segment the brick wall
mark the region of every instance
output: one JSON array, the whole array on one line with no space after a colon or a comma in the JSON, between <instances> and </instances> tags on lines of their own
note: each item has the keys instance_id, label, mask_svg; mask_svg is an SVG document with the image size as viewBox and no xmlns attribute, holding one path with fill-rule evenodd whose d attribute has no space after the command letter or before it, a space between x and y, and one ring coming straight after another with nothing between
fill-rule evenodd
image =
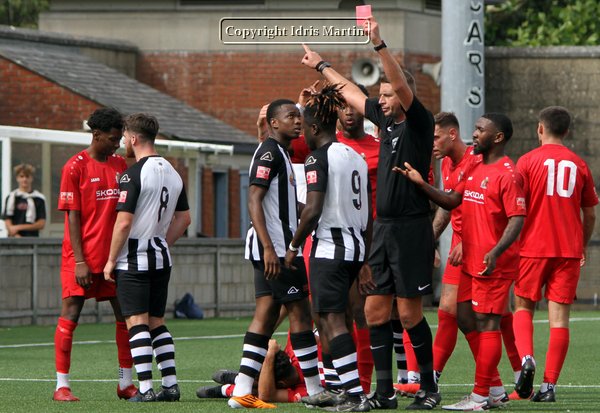
<instances>
[{"instance_id":1,"label":"brick wall","mask_svg":"<svg viewBox=\"0 0 600 413\"><path fill-rule=\"evenodd\" d=\"M0 124L6 125L52 129L77 130L82 130L82 121L88 117L99 105L10 61L0 57Z\"/></svg>"},{"instance_id":2,"label":"brick wall","mask_svg":"<svg viewBox=\"0 0 600 413\"><path fill-rule=\"evenodd\" d=\"M302 54L299 48L299 53L244 53L240 52L222 53L161 52L141 54L137 69L137 79L223 121L254 135L256 119L261 106L277 98L288 98L296 100L301 90L321 77L318 73L300 64ZM410 54L405 56L396 52L396 57L414 74L417 81L419 97L433 113L439 111L440 91L431 78L419 72L420 64L439 60L438 56ZM323 52L323 57L330 61L335 69L347 78L351 78L351 65L358 58L367 57L378 61L374 52ZM371 96L377 96L378 86L370 87Z\"/></svg>"}]
</instances>

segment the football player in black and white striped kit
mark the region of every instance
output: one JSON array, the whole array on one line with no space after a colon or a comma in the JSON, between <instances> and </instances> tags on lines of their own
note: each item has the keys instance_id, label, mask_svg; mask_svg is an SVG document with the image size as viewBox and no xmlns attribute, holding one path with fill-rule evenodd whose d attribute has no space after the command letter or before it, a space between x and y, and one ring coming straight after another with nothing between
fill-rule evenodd
<instances>
[{"instance_id":1,"label":"football player in black and white striped kit","mask_svg":"<svg viewBox=\"0 0 600 413\"><path fill-rule=\"evenodd\" d=\"M286 307L290 324L290 341L303 373L308 394L315 394L322 391L317 366L317 345L312 329L306 271L301 257L295 260L295 269L283 268L283 259L298 223L298 208L293 170L287 149L292 139L297 139L301 131L301 113L292 101L281 99L273 102L267 107L266 120L270 127L271 135L261 143L254 154L249 174L248 207L252 225L247 234L245 258L251 261L254 268L255 297L256 307L253 319L244 337L243 353L232 397L227 401L231 408L271 408L276 406L265 402L252 395L252 387L258 376L268 349L268 343L275 329L282 305Z\"/></svg>"},{"instance_id":2,"label":"football player in black and white striped kit","mask_svg":"<svg viewBox=\"0 0 600 413\"><path fill-rule=\"evenodd\" d=\"M326 389L320 394L309 396L302 399L307 405L320 406L336 403L334 411L370 411L370 406L362 388L358 374L356 348L346 323L349 290L359 273L368 254L369 243L367 237L371 219L368 168L364 159L353 149L336 141L337 110L346 104L335 85L327 85L317 94L311 97L304 111L304 132L307 143L312 150L305 162L305 170L307 186L307 200L301 216L300 223L286 254L285 266L293 267L298 248L313 230L313 245L310 258L310 286L313 311L321 340L323 354L330 354L335 368L346 394L342 399L332 397Z\"/></svg>"},{"instance_id":3,"label":"football player in black and white striped kit","mask_svg":"<svg viewBox=\"0 0 600 413\"><path fill-rule=\"evenodd\" d=\"M175 350L172 337L164 322L164 317L172 262L169 247L184 234L191 221L187 198L181 177L168 161L157 154L153 143L160 127L155 117L145 114L132 114L125 119L124 134L127 157L135 157L137 162L124 172L119 181L120 192L117 208L118 212L111 244L109 258L104 270L105 279L112 280L113 271L117 285L117 295L129 332L131 350L139 382L139 391L130 401L139 402L162 401L178 401L180 396L175 367ZM162 377L161 390L155 395L152 383L152 365L153 353Z\"/></svg>"}]
</instances>

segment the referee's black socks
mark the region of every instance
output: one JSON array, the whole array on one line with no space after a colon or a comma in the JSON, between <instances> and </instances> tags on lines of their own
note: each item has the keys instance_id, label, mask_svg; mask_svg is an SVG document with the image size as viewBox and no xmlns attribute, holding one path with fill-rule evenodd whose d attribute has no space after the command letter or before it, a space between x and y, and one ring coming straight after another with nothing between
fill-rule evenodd
<instances>
[{"instance_id":1,"label":"referee's black socks","mask_svg":"<svg viewBox=\"0 0 600 413\"><path fill-rule=\"evenodd\" d=\"M421 389L431 392L437 392L438 388L434 378L433 367L432 336L430 328L424 316L421 321L411 329L406 329L410 337L420 371L421 383Z\"/></svg>"},{"instance_id":2,"label":"referee's black socks","mask_svg":"<svg viewBox=\"0 0 600 413\"><path fill-rule=\"evenodd\" d=\"M377 384L376 391L378 395L388 397L394 394L392 374L392 360L393 334L391 324L389 321L381 325L369 327L370 333L371 347L376 373Z\"/></svg>"}]
</instances>

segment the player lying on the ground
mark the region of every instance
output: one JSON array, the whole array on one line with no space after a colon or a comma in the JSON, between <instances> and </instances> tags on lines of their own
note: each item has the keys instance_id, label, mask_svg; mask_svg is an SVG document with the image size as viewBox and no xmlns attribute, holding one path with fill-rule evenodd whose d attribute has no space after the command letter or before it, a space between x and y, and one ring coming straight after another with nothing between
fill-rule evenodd
<instances>
[{"instance_id":1,"label":"player lying on the ground","mask_svg":"<svg viewBox=\"0 0 600 413\"><path fill-rule=\"evenodd\" d=\"M290 346L286 346L286 351L282 351L276 340L271 339L257 384L253 389L253 394L263 401L270 402L299 402L301 397L308 395L299 363ZM238 373L234 371L224 370L219 370L213 374L213 380L220 385L205 386L198 388L196 393L199 398L226 398L231 397L235 384L235 378Z\"/></svg>"}]
</instances>

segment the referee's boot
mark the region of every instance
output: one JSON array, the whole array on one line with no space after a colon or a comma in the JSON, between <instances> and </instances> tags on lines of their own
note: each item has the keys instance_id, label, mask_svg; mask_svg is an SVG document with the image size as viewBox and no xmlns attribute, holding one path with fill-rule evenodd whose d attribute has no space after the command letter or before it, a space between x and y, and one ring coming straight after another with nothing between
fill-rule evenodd
<instances>
[{"instance_id":1,"label":"referee's boot","mask_svg":"<svg viewBox=\"0 0 600 413\"><path fill-rule=\"evenodd\" d=\"M169 387L161 386L161 390L156 394L156 401L172 402L180 400L180 391L177 383Z\"/></svg>"}]
</instances>

